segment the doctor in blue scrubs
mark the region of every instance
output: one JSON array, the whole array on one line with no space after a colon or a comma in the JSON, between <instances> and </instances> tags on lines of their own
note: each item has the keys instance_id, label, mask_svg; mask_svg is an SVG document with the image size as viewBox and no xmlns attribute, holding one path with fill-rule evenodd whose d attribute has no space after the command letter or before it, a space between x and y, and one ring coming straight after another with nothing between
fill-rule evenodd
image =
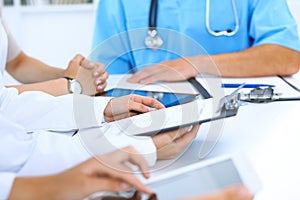
<instances>
[{"instance_id":1,"label":"doctor in blue scrubs","mask_svg":"<svg viewBox=\"0 0 300 200\"><path fill-rule=\"evenodd\" d=\"M299 52L300 48L297 30L297 24L289 10L286 0L246 0L242 1L232 0L219 1L215 0L172 0L100 0L96 17L96 23L93 41L93 54L89 57L93 60L103 62L107 67L107 72L111 74L117 74L137 72L128 80L132 82L150 83L162 80L167 81L175 81L189 78L201 73L219 75L225 77L247 77L281 75L290 75L298 72L300 60Z\"/></svg>"}]
</instances>

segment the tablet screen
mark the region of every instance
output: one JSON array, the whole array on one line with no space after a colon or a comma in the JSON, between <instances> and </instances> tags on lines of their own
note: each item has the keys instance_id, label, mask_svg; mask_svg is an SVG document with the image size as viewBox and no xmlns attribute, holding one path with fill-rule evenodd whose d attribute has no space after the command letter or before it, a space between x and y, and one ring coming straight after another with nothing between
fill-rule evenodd
<instances>
[{"instance_id":1,"label":"tablet screen","mask_svg":"<svg viewBox=\"0 0 300 200\"><path fill-rule=\"evenodd\" d=\"M198 196L202 194L205 194L213 192L235 185L242 184L242 181L238 171L235 166L231 159L227 159L214 163L204 166L179 174L148 184L155 194L156 195L151 197L139 194L134 191L132 191L125 193L116 193L96 198L98 200L150 200L173 200L188 197Z\"/></svg>"},{"instance_id":2,"label":"tablet screen","mask_svg":"<svg viewBox=\"0 0 300 200\"><path fill-rule=\"evenodd\" d=\"M175 199L179 198L197 196L203 194L209 193L238 184L242 184L242 181L238 172L232 160L228 159L223 161L206 166L169 178L148 185L153 191L157 195L157 199L162 200ZM148 197L144 197L141 199L148 199Z\"/></svg>"},{"instance_id":3,"label":"tablet screen","mask_svg":"<svg viewBox=\"0 0 300 200\"><path fill-rule=\"evenodd\" d=\"M141 90L135 90L125 89L115 88L110 90L109 90L104 93L103 96L115 97L126 96L124 95L134 94L151 97L156 99L162 103L165 107L169 107L185 103L189 102L193 100L198 96L194 94L183 94L163 92L157 92Z\"/></svg>"}]
</instances>

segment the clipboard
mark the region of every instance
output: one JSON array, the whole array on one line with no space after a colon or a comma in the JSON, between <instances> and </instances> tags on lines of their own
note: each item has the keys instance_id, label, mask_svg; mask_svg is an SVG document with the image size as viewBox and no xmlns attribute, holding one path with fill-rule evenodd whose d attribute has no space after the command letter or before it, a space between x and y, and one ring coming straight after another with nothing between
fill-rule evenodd
<instances>
[{"instance_id":1,"label":"clipboard","mask_svg":"<svg viewBox=\"0 0 300 200\"><path fill-rule=\"evenodd\" d=\"M187 80L188 82L194 86L194 87L204 99L208 99L213 97L209 94L209 92L204 88L206 87L203 87L201 83L199 83L195 78L191 78Z\"/></svg>"},{"instance_id":2,"label":"clipboard","mask_svg":"<svg viewBox=\"0 0 300 200\"><path fill-rule=\"evenodd\" d=\"M192 125L205 123L230 117L236 116L240 105L238 98L238 91L244 86L242 85L232 93L224 97L218 102L220 104L217 106L211 106L216 103L214 99L210 97L206 96L206 99L203 99L203 95L199 95L199 98L191 102L159 110L153 111L135 116L112 122L106 124L103 131L121 131L126 134L130 136L149 136L161 133L166 131L175 130L179 128L186 127Z\"/></svg>"}]
</instances>

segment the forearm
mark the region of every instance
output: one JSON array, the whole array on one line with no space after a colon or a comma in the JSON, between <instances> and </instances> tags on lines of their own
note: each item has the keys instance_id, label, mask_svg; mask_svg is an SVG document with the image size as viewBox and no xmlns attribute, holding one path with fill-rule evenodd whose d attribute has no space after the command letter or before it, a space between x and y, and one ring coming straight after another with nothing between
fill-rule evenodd
<instances>
[{"instance_id":1,"label":"forearm","mask_svg":"<svg viewBox=\"0 0 300 200\"><path fill-rule=\"evenodd\" d=\"M7 64L6 69L14 78L20 82L25 83L31 83L45 81L59 78L63 77L64 72L65 70L63 69L52 67L36 59L32 58L28 56L23 53L20 53L16 58L8 63Z\"/></svg>"},{"instance_id":2,"label":"forearm","mask_svg":"<svg viewBox=\"0 0 300 200\"><path fill-rule=\"evenodd\" d=\"M6 86L8 87L12 87L16 88L19 92L19 94L26 91L39 91L47 93L54 96L59 96L67 94L69 94L68 85L68 80L67 80L64 78L60 78L58 79L52 80L36 83L26 84L11 86Z\"/></svg>"},{"instance_id":3,"label":"forearm","mask_svg":"<svg viewBox=\"0 0 300 200\"><path fill-rule=\"evenodd\" d=\"M19 199L27 200L43 199L47 200L48 199L55 199L54 197L60 196L58 194L59 190L57 188L59 187L57 187L59 183L54 181L53 182L54 176L50 176L46 177L47 176L43 177L24 177L16 178L14 182L13 186L8 199L10 200Z\"/></svg>"},{"instance_id":4,"label":"forearm","mask_svg":"<svg viewBox=\"0 0 300 200\"><path fill-rule=\"evenodd\" d=\"M280 46L276 45L259 45L239 52L215 55L211 55L210 58L205 56L200 56L204 59L191 58L197 63L196 65L198 68L198 72L208 74L220 75L223 77L256 77L263 76L286 75L291 75L298 72L300 65L300 53L296 51Z\"/></svg>"}]
</instances>

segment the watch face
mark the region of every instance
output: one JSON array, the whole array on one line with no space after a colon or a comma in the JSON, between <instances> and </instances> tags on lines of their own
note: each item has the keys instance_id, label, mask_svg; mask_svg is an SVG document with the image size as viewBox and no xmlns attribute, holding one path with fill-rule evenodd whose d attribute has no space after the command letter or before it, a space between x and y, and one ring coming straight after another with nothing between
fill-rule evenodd
<instances>
[{"instance_id":1,"label":"watch face","mask_svg":"<svg viewBox=\"0 0 300 200\"><path fill-rule=\"evenodd\" d=\"M77 80L73 79L74 80L70 80L70 91L71 93L80 94L82 93L82 89L81 85Z\"/></svg>"}]
</instances>

